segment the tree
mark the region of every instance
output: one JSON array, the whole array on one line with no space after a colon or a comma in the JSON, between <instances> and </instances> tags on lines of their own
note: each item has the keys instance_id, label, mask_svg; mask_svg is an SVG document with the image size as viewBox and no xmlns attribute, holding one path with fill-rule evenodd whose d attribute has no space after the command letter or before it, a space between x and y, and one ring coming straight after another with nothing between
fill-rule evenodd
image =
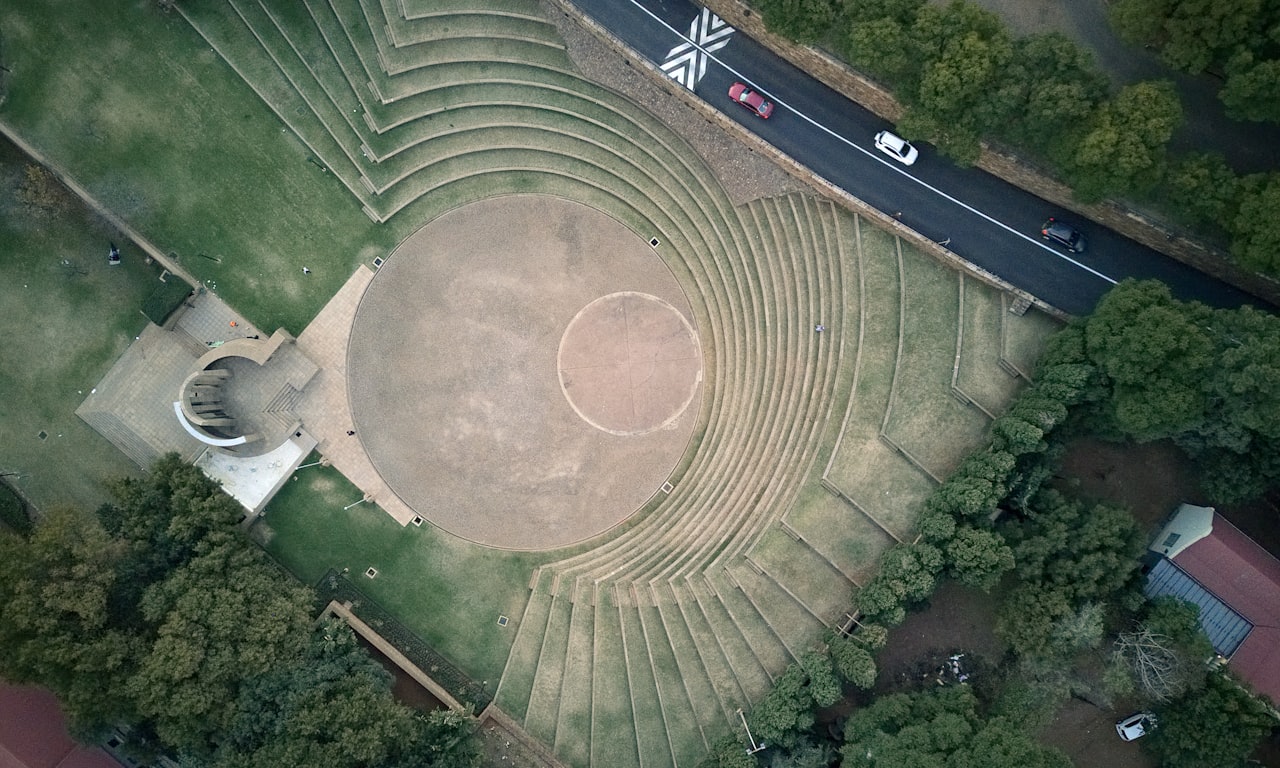
<instances>
[{"instance_id":1,"label":"tree","mask_svg":"<svg viewBox=\"0 0 1280 768\"><path fill-rule=\"evenodd\" d=\"M1128 664L1140 690L1146 695L1158 701L1164 701L1181 692L1185 685L1181 672L1181 664L1168 636L1152 632L1149 628L1141 628L1134 632L1123 632L1118 635L1116 643L1118 653Z\"/></svg>"},{"instance_id":2,"label":"tree","mask_svg":"<svg viewBox=\"0 0 1280 768\"><path fill-rule=\"evenodd\" d=\"M1165 193L1172 208L1182 219L1192 224L1225 225L1228 213L1236 204L1239 191L1239 180L1222 155L1214 153L1190 153L1181 157L1171 168L1166 178Z\"/></svg>"},{"instance_id":3,"label":"tree","mask_svg":"<svg viewBox=\"0 0 1280 768\"><path fill-rule=\"evenodd\" d=\"M802 654L799 663L807 677L806 687L813 704L818 707L827 707L836 703L841 698L841 686L834 670L831 657L825 653L811 650Z\"/></svg>"},{"instance_id":4,"label":"tree","mask_svg":"<svg viewBox=\"0 0 1280 768\"><path fill-rule=\"evenodd\" d=\"M800 43L809 43L816 40L829 29L836 17L836 9L830 0L758 0L757 5L767 28L773 32Z\"/></svg>"},{"instance_id":5,"label":"tree","mask_svg":"<svg viewBox=\"0 0 1280 768\"><path fill-rule=\"evenodd\" d=\"M1275 19L1274 4L1264 4L1263 0L1232 0L1228 3L1217 0L1119 0L1111 10L1111 22L1123 39L1134 44L1152 46L1160 49L1162 59L1171 67L1192 73L1198 73L1226 60L1237 48L1251 49L1263 45L1262 35Z\"/></svg>"},{"instance_id":6,"label":"tree","mask_svg":"<svg viewBox=\"0 0 1280 768\"><path fill-rule=\"evenodd\" d=\"M1134 583L1139 565L1138 558L1144 547L1143 536L1132 516L1124 509L1105 504L1089 507L1082 503L1070 501L1055 491L1044 491L1034 500L1032 520L1002 528L1013 547L1018 573L1024 583L1062 595L1073 609L1089 601L1104 600Z\"/></svg>"},{"instance_id":7,"label":"tree","mask_svg":"<svg viewBox=\"0 0 1280 768\"><path fill-rule=\"evenodd\" d=\"M1202 687L1205 677L1205 661L1212 656L1213 648L1199 625L1199 610L1194 604L1172 597L1160 597L1146 605L1143 617L1133 631L1120 633L1117 638L1115 654L1129 670L1137 687L1148 697L1158 701L1167 701L1184 693Z\"/></svg>"},{"instance_id":8,"label":"tree","mask_svg":"<svg viewBox=\"0 0 1280 768\"><path fill-rule=\"evenodd\" d=\"M792 663L775 682L774 686L751 712L749 718L751 729L757 741L785 749L797 744L802 734L812 728L815 720L812 708L812 699L805 688L809 677L799 664Z\"/></svg>"},{"instance_id":9,"label":"tree","mask_svg":"<svg viewBox=\"0 0 1280 768\"><path fill-rule=\"evenodd\" d=\"M315 628L312 592L288 576L233 528L240 507L198 471L170 456L156 463L147 479L113 482L115 500L96 516L63 509L50 510L26 539L0 529L0 676L16 682L34 682L54 689L71 716L74 732L88 734L121 724L131 726L131 744L179 755L195 764L240 767L295 765L376 768L421 765L442 768L474 768L478 764L470 717L450 710L421 716L393 702L385 673L357 646L349 629L334 622Z\"/></svg>"},{"instance_id":10,"label":"tree","mask_svg":"<svg viewBox=\"0 0 1280 768\"><path fill-rule=\"evenodd\" d=\"M1230 225L1232 239L1231 252L1246 267L1270 274L1280 274L1280 223L1273 214L1280 202L1280 171L1267 174L1256 174L1241 179L1242 189L1238 210Z\"/></svg>"},{"instance_id":11,"label":"tree","mask_svg":"<svg viewBox=\"0 0 1280 768\"><path fill-rule=\"evenodd\" d=\"M1218 94L1225 107L1227 116L1237 120L1280 122L1280 59L1273 59L1257 61L1252 55L1245 53L1232 59L1228 65L1226 82Z\"/></svg>"},{"instance_id":12,"label":"tree","mask_svg":"<svg viewBox=\"0 0 1280 768\"><path fill-rule=\"evenodd\" d=\"M1182 120L1181 106L1172 82L1140 82L1124 87L1115 98L1098 108L1076 142L1065 142L1057 155L1077 198L1083 202L1097 202L1109 196L1143 193L1155 185L1164 173L1167 144Z\"/></svg>"},{"instance_id":13,"label":"tree","mask_svg":"<svg viewBox=\"0 0 1280 768\"><path fill-rule=\"evenodd\" d=\"M996 585L1004 574L1014 568L1014 557L1011 549L999 534L989 529L965 525L959 527L945 548L948 575L963 584L987 591Z\"/></svg>"},{"instance_id":14,"label":"tree","mask_svg":"<svg viewBox=\"0 0 1280 768\"><path fill-rule=\"evenodd\" d=\"M835 668L844 679L859 688L867 690L874 686L878 672L874 657L869 651L847 637L832 641L831 651Z\"/></svg>"},{"instance_id":15,"label":"tree","mask_svg":"<svg viewBox=\"0 0 1280 768\"><path fill-rule=\"evenodd\" d=\"M980 136L989 126L983 125L984 106L1004 76L1013 54L1013 44L999 18L975 5L957 0L943 7L927 5L918 12L911 34L921 55L922 68L919 83L905 94L909 107L899 127L908 137L926 138L946 154L962 164L972 164L980 154Z\"/></svg>"},{"instance_id":16,"label":"tree","mask_svg":"<svg viewBox=\"0 0 1280 768\"><path fill-rule=\"evenodd\" d=\"M1016 39L1010 64L982 107L987 113L980 122L1000 136L1042 154L1066 140L1071 126L1085 123L1108 93L1108 81L1095 65L1086 51L1063 35L1054 33L1030 35Z\"/></svg>"},{"instance_id":17,"label":"tree","mask_svg":"<svg viewBox=\"0 0 1280 768\"><path fill-rule=\"evenodd\" d=\"M1239 764L1253 748L1276 724L1265 702L1251 694L1225 672L1209 674L1203 690L1188 693L1158 710L1159 726L1143 742L1143 746L1157 758L1163 768L1201 768Z\"/></svg>"},{"instance_id":18,"label":"tree","mask_svg":"<svg viewBox=\"0 0 1280 768\"><path fill-rule=\"evenodd\" d=\"M935 545L923 544L898 544L886 552L882 558L879 571L873 579L857 593L856 602L860 611L873 619L889 624L900 623L905 616L905 606L923 601L934 591L937 576L942 570L944 559L941 551Z\"/></svg>"},{"instance_id":19,"label":"tree","mask_svg":"<svg viewBox=\"0 0 1280 768\"><path fill-rule=\"evenodd\" d=\"M950 686L913 694L898 694L882 697L869 707L855 711L845 725L845 743L842 749L842 768L885 768L903 766L935 768L1067 768L1072 764L1060 751L1042 746L1012 719L999 717L984 719L978 711L977 699L967 686Z\"/></svg>"},{"instance_id":20,"label":"tree","mask_svg":"<svg viewBox=\"0 0 1280 768\"><path fill-rule=\"evenodd\" d=\"M920 65L909 30L925 0L858 0L846 4L843 21L848 26L842 44L846 58L861 69L885 80L889 84L899 88L917 82Z\"/></svg>"},{"instance_id":21,"label":"tree","mask_svg":"<svg viewBox=\"0 0 1280 768\"><path fill-rule=\"evenodd\" d=\"M311 596L305 588L284 578L261 551L228 533L206 537L201 553L145 593L141 607L144 619L155 628L155 641L127 686L141 713L154 721L157 734L169 745L197 755L208 755L236 717L236 702L244 685L280 666L286 666L304 650L311 622Z\"/></svg>"},{"instance_id":22,"label":"tree","mask_svg":"<svg viewBox=\"0 0 1280 768\"><path fill-rule=\"evenodd\" d=\"M996 511L997 506L1007 491L1008 479L1015 466L1015 456L1005 451L990 448L968 455L944 482L926 499L926 513L943 513L959 520L984 520ZM941 541L942 537L926 536L932 541Z\"/></svg>"},{"instance_id":23,"label":"tree","mask_svg":"<svg viewBox=\"0 0 1280 768\"><path fill-rule=\"evenodd\" d=\"M139 478L125 477L107 483L114 500L98 508L97 516L110 534L127 545L127 555L120 560L118 589L113 596L113 607L126 622L137 618L127 615L135 610L146 587L161 579L193 557L197 547L213 532L226 531L244 515L243 508L195 466L184 463L176 453L169 453L156 461L147 476Z\"/></svg>"},{"instance_id":24,"label":"tree","mask_svg":"<svg viewBox=\"0 0 1280 768\"><path fill-rule=\"evenodd\" d=\"M891 86L907 89L919 78L920 63L915 53L908 26L897 20L885 17L872 19L854 24L849 31L845 43L845 54L849 61L860 69L882 79Z\"/></svg>"},{"instance_id":25,"label":"tree","mask_svg":"<svg viewBox=\"0 0 1280 768\"><path fill-rule=\"evenodd\" d=\"M1037 583L1023 583L1007 593L1001 603L997 619L996 632L1018 654L1026 656L1045 655L1054 650L1051 645L1054 638L1054 629L1063 619L1071 615L1073 608L1063 591L1047 590Z\"/></svg>"},{"instance_id":26,"label":"tree","mask_svg":"<svg viewBox=\"0 0 1280 768\"><path fill-rule=\"evenodd\" d=\"M1110 379L1111 391L1108 414L1122 434L1142 441L1174 436L1204 420L1206 403L1202 386L1213 365L1214 340L1207 329L1212 312L1200 303L1184 304L1174 301L1167 286L1154 281L1126 281L1106 294L1087 321L1085 329L1088 353L1101 371Z\"/></svg>"},{"instance_id":27,"label":"tree","mask_svg":"<svg viewBox=\"0 0 1280 768\"><path fill-rule=\"evenodd\" d=\"M992 447L996 450L1004 451L1014 456L1030 453L1040 453L1048 446L1044 440L1046 429L1009 413L996 418L992 425Z\"/></svg>"},{"instance_id":28,"label":"tree","mask_svg":"<svg viewBox=\"0 0 1280 768\"><path fill-rule=\"evenodd\" d=\"M715 744L704 758L697 763L697 768L758 768L758 763L755 758L750 755L744 742L733 736L728 736L723 738Z\"/></svg>"},{"instance_id":29,"label":"tree","mask_svg":"<svg viewBox=\"0 0 1280 768\"><path fill-rule=\"evenodd\" d=\"M829 741L811 736L806 736L790 749L773 751L767 755L766 765L770 768L829 768L837 753Z\"/></svg>"},{"instance_id":30,"label":"tree","mask_svg":"<svg viewBox=\"0 0 1280 768\"><path fill-rule=\"evenodd\" d=\"M1170 15L1177 0L1118 0L1110 7L1109 19L1113 28L1121 38L1132 45L1141 46L1155 45L1163 39L1162 23Z\"/></svg>"},{"instance_id":31,"label":"tree","mask_svg":"<svg viewBox=\"0 0 1280 768\"><path fill-rule=\"evenodd\" d=\"M91 730L131 711L122 694L123 682L136 662L140 647L132 638L111 626L108 604L117 579L117 564L124 555L125 546L109 538L93 517L68 508L53 508L42 517L26 540L0 529L0 677L17 683L35 683L48 687L59 696L78 731Z\"/></svg>"}]
</instances>

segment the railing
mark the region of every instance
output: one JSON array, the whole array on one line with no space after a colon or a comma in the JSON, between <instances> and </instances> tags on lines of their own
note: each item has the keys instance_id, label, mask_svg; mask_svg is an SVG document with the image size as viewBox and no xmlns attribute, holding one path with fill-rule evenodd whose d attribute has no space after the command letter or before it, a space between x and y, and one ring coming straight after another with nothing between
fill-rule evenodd
<instances>
[{"instance_id":1,"label":"railing","mask_svg":"<svg viewBox=\"0 0 1280 768\"><path fill-rule=\"evenodd\" d=\"M331 568L316 585L320 608L326 607L331 600L350 604L350 610L411 661L419 667L463 705L472 705L474 713L480 713L491 703L493 696L485 687L473 680L432 648L402 623L356 587L344 575Z\"/></svg>"}]
</instances>

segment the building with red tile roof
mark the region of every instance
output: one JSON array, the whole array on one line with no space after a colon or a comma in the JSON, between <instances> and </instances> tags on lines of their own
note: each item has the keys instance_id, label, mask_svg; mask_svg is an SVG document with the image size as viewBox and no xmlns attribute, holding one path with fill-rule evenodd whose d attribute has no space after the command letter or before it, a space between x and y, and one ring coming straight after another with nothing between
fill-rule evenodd
<instances>
[{"instance_id":1,"label":"building with red tile roof","mask_svg":"<svg viewBox=\"0 0 1280 768\"><path fill-rule=\"evenodd\" d=\"M1280 561L1212 509L1184 504L1176 511L1149 549L1163 557L1149 572L1146 588L1147 596L1176 595L1199 605L1201 624L1217 652L1228 660L1231 669L1257 692L1269 696L1273 702L1280 702Z\"/></svg>"},{"instance_id":2,"label":"building with red tile roof","mask_svg":"<svg viewBox=\"0 0 1280 768\"><path fill-rule=\"evenodd\" d=\"M55 696L47 690L29 686L15 686L0 681L0 768L121 768L121 764L100 748L80 745L68 734L65 717Z\"/></svg>"}]
</instances>

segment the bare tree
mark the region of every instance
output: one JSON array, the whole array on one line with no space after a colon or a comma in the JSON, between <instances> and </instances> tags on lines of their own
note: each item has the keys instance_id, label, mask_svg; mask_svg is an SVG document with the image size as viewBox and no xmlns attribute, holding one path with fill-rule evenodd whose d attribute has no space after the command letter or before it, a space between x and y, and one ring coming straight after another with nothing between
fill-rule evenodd
<instances>
[{"instance_id":1,"label":"bare tree","mask_svg":"<svg viewBox=\"0 0 1280 768\"><path fill-rule=\"evenodd\" d=\"M1142 626L1138 631L1118 634L1116 653L1123 657L1131 670L1140 689L1158 701L1167 701L1176 697L1186 689L1189 682L1185 663L1172 638L1166 635L1154 632L1148 628Z\"/></svg>"}]
</instances>

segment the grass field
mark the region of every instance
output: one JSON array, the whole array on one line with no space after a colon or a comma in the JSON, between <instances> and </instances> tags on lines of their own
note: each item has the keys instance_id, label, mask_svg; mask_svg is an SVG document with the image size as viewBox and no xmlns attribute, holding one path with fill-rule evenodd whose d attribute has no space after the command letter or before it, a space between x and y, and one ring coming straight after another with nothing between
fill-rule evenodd
<instances>
[{"instance_id":1,"label":"grass field","mask_svg":"<svg viewBox=\"0 0 1280 768\"><path fill-rule=\"evenodd\" d=\"M158 283L159 269L147 265L126 240L57 185L45 187L44 207L28 205L22 198L27 163L15 147L0 140L0 308L0 332L4 349L0 375L0 427L7 438L0 442L0 471L18 473L11 481L38 509L61 504L93 509L106 499L103 480L137 471L135 466L73 413L146 322L140 307ZM113 267L106 264L110 241L118 244L125 255L121 264Z\"/></svg>"},{"instance_id":2,"label":"grass field","mask_svg":"<svg viewBox=\"0 0 1280 768\"><path fill-rule=\"evenodd\" d=\"M273 556L306 583L313 584L329 569L349 568L354 583L477 681L488 680L494 686L501 674L528 596L528 581L534 566L563 553L516 553L484 548L456 538L430 525L401 527L378 507L361 503L346 511L342 508L359 500L363 494L330 466L300 468L293 479L272 501L252 532ZM361 575L369 566L378 569L379 577L368 580ZM506 628L497 625L499 614L513 619Z\"/></svg>"},{"instance_id":3,"label":"grass field","mask_svg":"<svg viewBox=\"0 0 1280 768\"><path fill-rule=\"evenodd\" d=\"M166 253L176 253L181 264L261 328L285 327L296 335L359 264L384 254L408 232L370 222L346 189L309 160L309 153L231 69L207 47L178 14L163 14L151 0L101 0L90 7L76 0L10 0L0 6L0 25L7 67L12 70L0 117Z\"/></svg>"}]
</instances>

